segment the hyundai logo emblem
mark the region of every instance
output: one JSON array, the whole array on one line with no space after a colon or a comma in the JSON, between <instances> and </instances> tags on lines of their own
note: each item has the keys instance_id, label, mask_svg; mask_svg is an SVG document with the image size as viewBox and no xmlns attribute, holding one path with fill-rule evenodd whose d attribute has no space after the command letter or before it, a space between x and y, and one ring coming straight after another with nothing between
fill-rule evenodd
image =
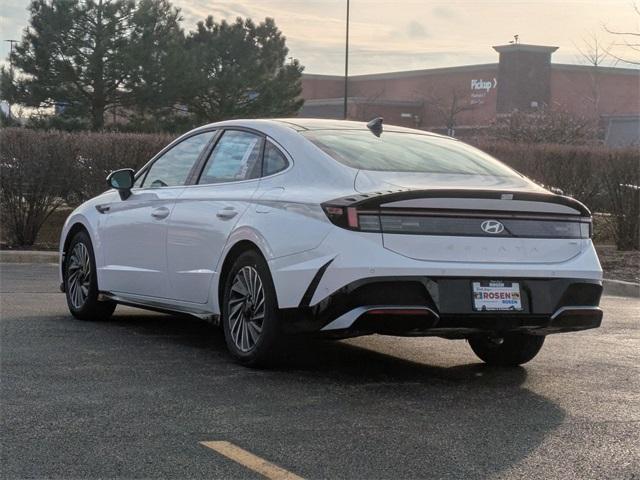
<instances>
[{"instance_id":1,"label":"hyundai logo emblem","mask_svg":"<svg viewBox=\"0 0 640 480\"><path fill-rule=\"evenodd\" d=\"M504 225L500 222L496 220L487 220L482 222L481 229L485 232L491 234L501 234L504 230Z\"/></svg>"}]
</instances>

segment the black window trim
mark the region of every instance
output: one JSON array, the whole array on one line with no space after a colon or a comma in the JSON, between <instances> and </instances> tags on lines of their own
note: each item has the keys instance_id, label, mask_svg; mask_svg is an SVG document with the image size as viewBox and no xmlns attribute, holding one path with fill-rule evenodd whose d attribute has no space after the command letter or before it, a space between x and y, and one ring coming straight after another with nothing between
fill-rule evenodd
<instances>
[{"instance_id":1,"label":"black window trim","mask_svg":"<svg viewBox=\"0 0 640 480\"><path fill-rule=\"evenodd\" d=\"M202 159L204 153L208 151L211 145L216 143L221 134L222 129L218 127L211 127L196 130L181 136L171 142L161 150L144 165L136 174L134 178L134 185L142 176L142 185L134 189L141 190L155 188L168 188L183 187L191 184L194 175ZM197 135L203 134L209 132L214 132L214 135L200 153L197 160L191 168L183 185L175 185L164 187L154 187L144 186L147 174L153 165L157 161L166 153L181 143Z\"/></svg>"},{"instance_id":2,"label":"black window trim","mask_svg":"<svg viewBox=\"0 0 640 480\"><path fill-rule=\"evenodd\" d=\"M278 175L290 169L293 164L291 157L286 150L279 145L273 138L267 136L263 150L261 173L262 173L261 178L269 178L273 176ZM264 154L266 150L266 144L267 142L271 144L282 156L287 164L284 168L266 176L264 174L264 169L265 165L264 160Z\"/></svg>"},{"instance_id":3,"label":"black window trim","mask_svg":"<svg viewBox=\"0 0 640 480\"><path fill-rule=\"evenodd\" d=\"M194 165L187 176L184 185L168 187L161 187L166 188L190 186L203 186L224 185L236 183L254 181L279 175L291 169L294 164L292 156L278 142L261 131L251 128L239 126L235 126L221 127L217 126L207 128L199 129L179 137L167 145L150 160L136 173L134 183L141 177L145 177L153 164L167 152L180 143L196 135L212 131L216 133L203 149ZM227 130L243 131L254 134L262 138L261 150L259 154L261 164L259 177L231 182L225 182L206 184L197 184L204 171L207 161L220 139ZM267 140L283 155L288 165L283 169L268 176L264 177L264 153ZM140 190L153 188L141 186L134 189ZM147 178L143 178L143 184L146 179Z\"/></svg>"}]
</instances>

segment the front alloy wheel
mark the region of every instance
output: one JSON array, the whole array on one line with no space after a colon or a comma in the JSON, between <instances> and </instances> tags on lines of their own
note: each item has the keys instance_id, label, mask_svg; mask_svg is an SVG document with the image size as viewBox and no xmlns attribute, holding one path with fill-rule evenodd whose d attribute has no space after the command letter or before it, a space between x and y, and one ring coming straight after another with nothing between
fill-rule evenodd
<instances>
[{"instance_id":1,"label":"front alloy wheel","mask_svg":"<svg viewBox=\"0 0 640 480\"><path fill-rule=\"evenodd\" d=\"M230 333L236 347L243 352L248 352L254 348L260 337L265 315L265 294L261 279L256 269L251 266L244 266L237 272L233 280L227 307L229 313Z\"/></svg>"},{"instance_id":2,"label":"front alloy wheel","mask_svg":"<svg viewBox=\"0 0 640 480\"><path fill-rule=\"evenodd\" d=\"M91 276L91 266L89 254L87 248L84 243L79 242L75 244L69 258L69 263L67 271L67 287L69 291L70 300L74 308L81 309L84 305L87 299L89 292Z\"/></svg>"},{"instance_id":3,"label":"front alloy wheel","mask_svg":"<svg viewBox=\"0 0 640 480\"><path fill-rule=\"evenodd\" d=\"M74 317L84 320L105 320L111 316L116 306L114 301L98 301L99 293L97 282L96 268L92 244L89 236L86 231L80 231L74 235L69 244L64 264L64 284L68 308Z\"/></svg>"}]
</instances>

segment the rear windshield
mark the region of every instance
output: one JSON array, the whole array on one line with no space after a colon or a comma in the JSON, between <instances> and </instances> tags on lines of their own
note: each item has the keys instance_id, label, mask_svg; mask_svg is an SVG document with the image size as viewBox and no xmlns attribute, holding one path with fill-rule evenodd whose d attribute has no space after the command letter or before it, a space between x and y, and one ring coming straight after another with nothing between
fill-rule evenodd
<instances>
[{"instance_id":1,"label":"rear windshield","mask_svg":"<svg viewBox=\"0 0 640 480\"><path fill-rule=\"evenodd\" d=\"M333 158L343 164L357 169L379 171L408 172L503 176L518 176L517 173L484 152L463 143L451 139L427 135L395 132L383 132L381 136L377 137L367 130L317 130L299 132Z\"/></svg>"}]
</instances>

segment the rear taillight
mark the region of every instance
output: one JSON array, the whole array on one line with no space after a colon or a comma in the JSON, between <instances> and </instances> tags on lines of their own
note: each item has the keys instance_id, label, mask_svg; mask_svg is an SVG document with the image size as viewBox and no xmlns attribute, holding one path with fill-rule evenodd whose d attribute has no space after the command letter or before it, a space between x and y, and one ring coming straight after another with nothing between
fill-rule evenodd
<instances>
[{"instance_id":1,"label":"rear taillight","mask_svg":"<svg viewBox=\"0 0 640 480\"><path fill-rule=\"evenodd\" d=\"M332 200L321 205L330 222L342 228L362 232L382 232L386 234L458 236L485 237L589 239L593 233L591 213L584 205L568 197L544 193L491 191L445 190L399 190L352 195Z\"/></svg>"},{"instance_id":2,"label":"rear taillight","mask_svg":"<svg viewBox=\"0 0 640 480\"><path fill-rule=\"evenodd\" d=\"M362 212L356 207L338 206L326 204L322 206L325 213L331 222L340 227L352 230L357 230L371 232L380 232L380 219L379 215L368 212L366 213Z\"/></svg>"},{"instance_id":3,"label":"rear taillight","mask_svg":"<svg viewBox=\"0 0 640 480\"><path fill-rule=\"evenodd\" d=\"M516 214L509 212L483 212L414 210L410 211L384 208L370 209L363 209L356 206L345 206L325 203L322 207L330 221L341 228L364 232L383 232L387 234L429 235L452 236L474 236L497 237L587 239L592 236L592 223L589 217L568 218L541 214ZM487 228L488 222L494 228Z\"/></svg>"}]
</instances>

